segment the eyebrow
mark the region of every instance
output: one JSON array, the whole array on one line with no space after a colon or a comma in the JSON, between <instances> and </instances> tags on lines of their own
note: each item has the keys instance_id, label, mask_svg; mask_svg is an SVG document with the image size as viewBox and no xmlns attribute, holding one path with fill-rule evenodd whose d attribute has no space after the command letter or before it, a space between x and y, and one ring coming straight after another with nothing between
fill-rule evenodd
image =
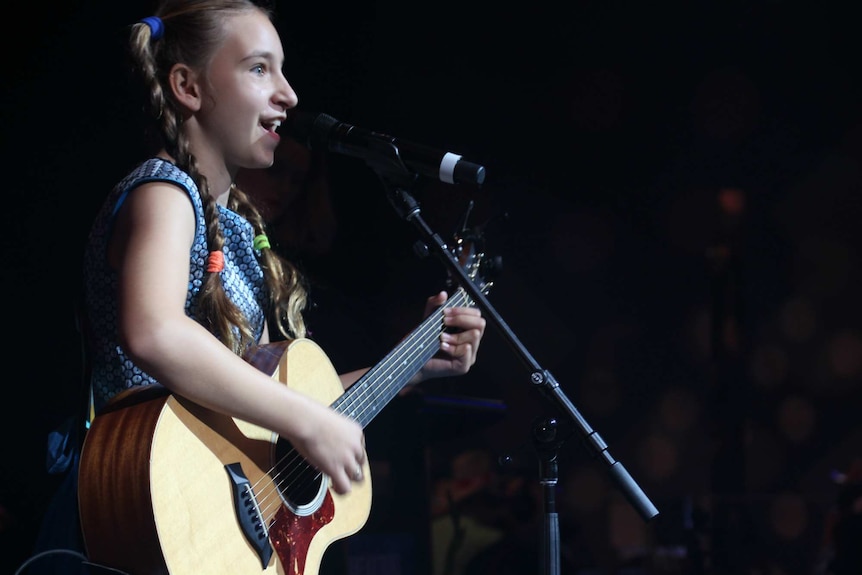
<instances>
[{"instance_id":1,"label":"eyebrow","mask_svg":"<svg viewBox=\"0 0 862 575\"><path fill-rule=\"evenodd\" d=\"M255 59L259 58L263 58L269 60L275 60L275 54L271 52L267 51L254 51L242 59L243 61Z\"/></svg>"}]
</instances>

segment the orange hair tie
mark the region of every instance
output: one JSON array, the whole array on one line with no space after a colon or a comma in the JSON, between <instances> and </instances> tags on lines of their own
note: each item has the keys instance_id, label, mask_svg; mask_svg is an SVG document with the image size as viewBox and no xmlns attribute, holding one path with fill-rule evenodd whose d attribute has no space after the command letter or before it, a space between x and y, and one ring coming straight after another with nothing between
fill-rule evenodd
<instances>
[{"instance_id":1,"label":"orange hair tie","mask_svg":"<svg viewBox=\"0 0 862 575\"><path fill-rule=\"evenodd\" d=\"M209 272L219 272L223 271L224 267L224 256L223 252L219 250L220 251L211 251L208 257L206 271Z\"/></svg>"}]
</instances>

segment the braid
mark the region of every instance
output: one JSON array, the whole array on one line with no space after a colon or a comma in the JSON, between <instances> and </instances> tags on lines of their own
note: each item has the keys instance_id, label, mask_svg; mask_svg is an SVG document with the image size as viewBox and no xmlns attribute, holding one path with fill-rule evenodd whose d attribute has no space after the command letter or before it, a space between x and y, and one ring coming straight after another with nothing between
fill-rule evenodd
<instances>
[{"instance_id":1,"label":"braid","mask_svg":"<svg viewBox=\"0 0 862 575\"><path fill-rule=\"evenodd\" d=\"M260 261L273 304L271 314L280 333L286 338L305 337L306 329L302 313L307 303L307 290L303 282L304 280L298 269L272 249L261 249L260 254ZM263 216L246 194L234 185L231 193L228 207L243 216L252 224L256 235L267 233Z\"/></svg>"},{"instance_id":2,"label":"braid","mask_svg":"<svg viewBox=\"0 0 862 575\"><path fill-rule=\"evenodd\" d=\"M224 239L219 222L218 207L205 176L198 169L197 162L181 129L182 117L168 90L168 75L174 63L181 62L203 69L221 38L222 22L228 13L255 10L270 11L248 0L202 0L193 5L178 9L167 1L158 15L166 24L163 37L153 42L150 26L140 21L131 27L130 54L147 93L150 117L155 120L159 142L180 168L187 172L197 185L203 202L208 247L211 252L223 250ZM228 298L218 272L205 272L199 299L200 318L204 325L235 353L241 354L255 342L253 329L244 315ZM296 269L269 250L263 250L261 262L279 330L287 337L289 332L296 337L304 336L305 328L301 315L307 298ZM245 195L231 193L239 198L235 201L242 211L234 209L251 222L257 233L263 233L262 218Z\"/></svg>"}]
</instances>

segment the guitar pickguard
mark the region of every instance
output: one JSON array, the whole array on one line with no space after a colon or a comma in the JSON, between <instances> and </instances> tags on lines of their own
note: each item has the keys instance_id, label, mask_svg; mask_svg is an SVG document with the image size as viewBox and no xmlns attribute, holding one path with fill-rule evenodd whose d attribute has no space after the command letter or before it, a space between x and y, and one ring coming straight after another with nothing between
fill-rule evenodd
<instances>
[{"instance_id":1,"label":"guitar pickguard","mask_svg":"<svg viewBox=\"0 0 862 575\"><path fill-rule=\"evenodd\" d=\"M333 520L335 512L334 502L330 494L327 490L321 507L309 516L303 517L292 514L284 506L278 511L271 529L271 539L274 543L277 555L287 575L304 575L309 547L311 542L319 531Z\"/></svg>"}]
</instances>

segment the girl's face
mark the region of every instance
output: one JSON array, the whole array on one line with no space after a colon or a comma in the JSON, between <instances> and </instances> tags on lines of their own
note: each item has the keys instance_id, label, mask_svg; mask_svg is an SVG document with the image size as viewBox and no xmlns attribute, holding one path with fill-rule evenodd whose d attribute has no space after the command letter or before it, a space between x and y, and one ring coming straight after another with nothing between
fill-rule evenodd
<instances>
[{"instance_id":1,"label":"girl's face","mask_svg":"<svg viewBox=\"0 0 862 575\"><path fill-rule=\"evenodd\" d=\"M295 107L299 99L282 73L284 57L281 41L272 23L264 13L255 10L228 18L225 24L225 40L212 57L203 85L203 100L197 116L209 148L215 154L221 154L229 171L233 173L239 168L265 168L273 163L275 150L280 138L275 130L286 117L286 110Z\"/></svg>"}]
</instances>

